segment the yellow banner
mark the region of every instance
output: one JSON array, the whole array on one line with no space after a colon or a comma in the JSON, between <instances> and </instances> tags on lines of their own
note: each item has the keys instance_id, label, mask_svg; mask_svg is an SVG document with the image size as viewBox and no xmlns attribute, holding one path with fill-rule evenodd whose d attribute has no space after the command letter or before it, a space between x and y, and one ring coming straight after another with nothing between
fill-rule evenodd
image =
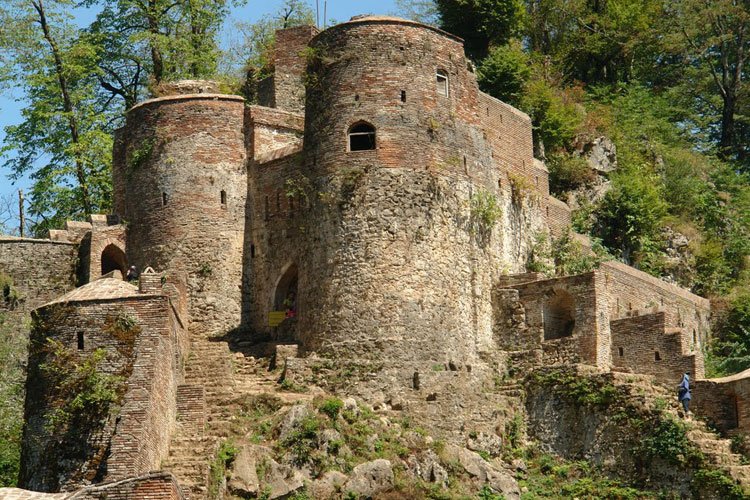
<instances>
[{"instance_id":1,"label":"yellow banner","mask_svg":"<svg viewBox=\"0 0 750 500\"><path fill-rule=\"evenodd\" d=\"M269 314L269 327L277 327L283 322L286 317L286 311L271 311Z\"/></svg>"}]
</instances>

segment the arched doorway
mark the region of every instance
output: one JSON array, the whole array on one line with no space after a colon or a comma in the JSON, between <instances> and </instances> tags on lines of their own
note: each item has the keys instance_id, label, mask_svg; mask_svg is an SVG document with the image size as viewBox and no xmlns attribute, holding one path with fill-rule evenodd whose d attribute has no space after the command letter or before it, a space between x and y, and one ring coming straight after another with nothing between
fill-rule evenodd
<instances>
[{"instance_id":1,"label":"arched doorway","mask_svg":"<svg viewBox=\"0 0 750 500\"><path fill-rule=\"evenodd\" d=\"M283 272L277 283L274 294L274 310L279 311L287 311L291 312L290 316L296 316L298 284L298 270L296 264L289 264Z\"/></svg>"},{"instance_id":2,"label":"arched doorway","mask_svg":"<svg viewBox=\"0 0 750 500\"><path fill-rule=\"evenodd\" d=\"M124 252L119 247L114 244L109 244L103 249L101 256L101 275L104 275L115 270L119 270L124 278L127 268L127 260Z\"/></svg>"},{"instance_id":3,"label":"arched doorway","mask_svg":"<svg viewBox=\"0 0 750 500\"><path fill-rule=\"evenodd\" d=\"M575 325L575 300L571 294L563 290L555 289L552 294L545 302L543 308L544 336L544 340L549 340L561 338L572 335Z\"/></svg>"}]
</instances>

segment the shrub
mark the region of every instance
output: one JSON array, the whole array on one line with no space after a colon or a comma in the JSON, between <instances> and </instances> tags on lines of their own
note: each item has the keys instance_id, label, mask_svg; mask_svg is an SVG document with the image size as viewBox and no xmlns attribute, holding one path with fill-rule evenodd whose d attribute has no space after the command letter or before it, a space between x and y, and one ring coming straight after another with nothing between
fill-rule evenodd
<instances>
[{"instance_id":1,"label":"shrub","mask_svg":"<svg viewBox=\"0 0 750 500\"><path fill-rule=\"evenodd\" d=\"M547 166L549 170L549 187L551 193L557 195L583 187L592 184L596 179L596 172L591 168L586 159L576 154L572 154L561 151L554 153L550 153L547 158Z\"/></svg>"},{"instance_id":2,"label":"shrub","mask_svg":"<svg viewBox=\"0 0 750 500\"><path fill-rule=\"evenodd\" d=\"M335 420L338 416L340 411L343 407L343 401L337 398L329 398L324 401L319 407L320 411L328 416L331 420Z\"/></svg>"}]
</instances>

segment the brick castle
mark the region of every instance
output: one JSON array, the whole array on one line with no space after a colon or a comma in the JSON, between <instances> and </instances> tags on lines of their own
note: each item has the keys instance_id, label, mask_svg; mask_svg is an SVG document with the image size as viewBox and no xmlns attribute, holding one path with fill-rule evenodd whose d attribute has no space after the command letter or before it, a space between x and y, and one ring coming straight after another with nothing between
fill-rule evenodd
<instances>
[{"instance_id":1,"label":"brick castle","mask_svg":"<svg viewBox=\"0 0 750 500\"><path fill-rule=\"evenodd\" d=\"M206 472L150 473L157 470L171 471L170 453L194 439L209 439L206 418L225 379L230 391L242 386L231 382L229 338L240 346L266 341L279 345L291 377L309 373L310 359L370 368L370 375L344 391L387 409L405 408L448 440L468 417L494 430L498 416L483 411L481 388L496 375L550 364L587 364L606 370L648 374L675 386L684 371L691 371L697 383L695 407L725 431L750 430L750 391L746 376L704 381L701 348L709 336L709 301L622 264L609 261L588 274L549 279L525 269L537 236L559 237L570 229L570 209L549 194L547 168L533 154L531 119L524 113L479 91L473 66L466 58L461 39L435 28L397 18L364 16L319 32L311 26L277 32L273 75L260 83L257 105L248 105L242 97L217 93L210 82L183 82L164 95L133 106L116 137L113 171L115 216L92 216L88 223L71 222L45 240L0 237L0 269L11 277L22 301L4 306L21 329L25 315L32 314L21 486L34 491L82 491L80 498L130 498L139 487L161 498L179 498L182 484ZM46 339L54 339L78 356L103 348L108 354L104 371L126 380L116 415L105 415L96 431L72 440L48 434L55 389L41 366L50 361ZM138 287L121 280L130 264L143 270ZM435 406L465 409L449 416Z\"/></svg>"}]
</instances>

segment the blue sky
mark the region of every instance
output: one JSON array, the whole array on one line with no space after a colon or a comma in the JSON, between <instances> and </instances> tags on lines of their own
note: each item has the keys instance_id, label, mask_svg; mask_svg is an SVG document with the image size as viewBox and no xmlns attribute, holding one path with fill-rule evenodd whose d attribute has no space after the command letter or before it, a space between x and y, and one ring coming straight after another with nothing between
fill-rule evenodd
<instances>
[{"instance_id":1,"label":"blue sky","mask_svg":"<svg viewBox=\"0 0 750 500\"><path fill-rule=\"evenodd\" d=\"M398 11L394 0L327 0L327 19L334 19L340 22L360 14L393 14ZM271 14L277 11L283 4L284 0L249 0L245 6L234 8L224 30L223 39L227 39L231 36L232 28L236 21L253 22L267 14ZM5 137L4 128L9 125L18 124L22 118L20 112L23 107L23 102L17 100L24 96L10 91L0 91L0 145L4 142ZM20 188L28 189L29 179L22 179L13 184L8 178L9 170L0 164L0 197L4 197ZM76 13L76 21L81 25L86 25L92 21L96 14L94 10L81 10ZM321 21L322 22L324 0L319 0ZM315 9L315 0L308 0L308 4Z\"/></svg>"}]
</instances>

